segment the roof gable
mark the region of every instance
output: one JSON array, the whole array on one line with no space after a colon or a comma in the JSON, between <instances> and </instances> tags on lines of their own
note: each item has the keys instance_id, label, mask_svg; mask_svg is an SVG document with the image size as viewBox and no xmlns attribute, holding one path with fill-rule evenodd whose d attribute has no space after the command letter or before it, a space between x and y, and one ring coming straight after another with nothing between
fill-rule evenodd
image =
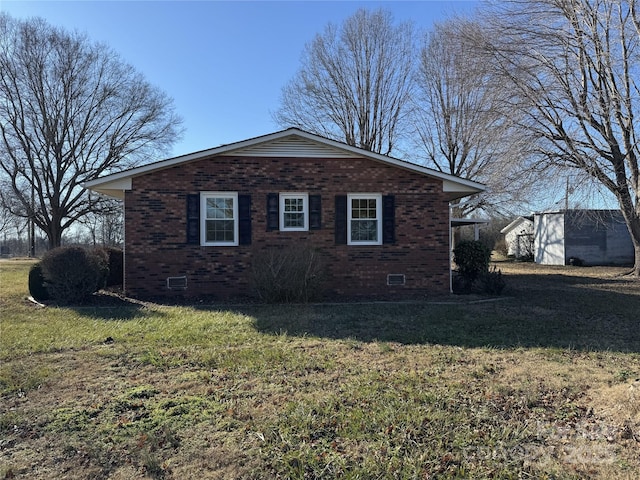
<instances>
[{"instance_id":1,"label":"roof gable","mask_svg":"<svg viewBox=\"0 0 640 480\"><path fill-rule=\"evenodd\" d=\"M519 216L513 221L502 229L499 233L505 234L511 231L521 225L527 226L526 225L528 224L532 226L533 222L532 218L528 218L523 216Z\"/></svg>"},{"instance_id":2,"label":"roof gable","mask_svg":"<svg viewBox=\"0 0 640 480\"><path fill-rule=\"evenodd\" d=\"M368 151L326 138L295 128L290 129L206 150L168 159L94 179L83 184L84 188L117 198L124 198L124 191L132 189L132 178L189 162L217 156L286 157L323 158L366 158L392 166L409 170L431 178L442 180L444 192L449 194L450 200L485 191L484 185L391 157Z\"/></svg>"},{"instance_id":3,"label":"roof gable","mask_svg":"<svg viewBox=\"0 0 640 480\"><path fill-rule=\"evenodd\" d=\"M298 136L293 135L253 145L230 152L226 155L237 156L268 157L283 157L330 158L358 158L360 155L322 143L320 143Z\"/></svg>"}]
</instances>

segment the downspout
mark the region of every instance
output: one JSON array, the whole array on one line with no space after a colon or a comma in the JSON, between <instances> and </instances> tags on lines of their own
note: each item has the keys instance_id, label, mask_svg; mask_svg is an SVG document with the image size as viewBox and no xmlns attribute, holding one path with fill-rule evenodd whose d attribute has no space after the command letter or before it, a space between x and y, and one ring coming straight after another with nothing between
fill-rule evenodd
<instances>
[{"instance_id":1,"label":"downspout","mask_svg":"<svg viewBox=\"0 0 640 480\"><path fill-rule=\"evenodd\" d=\"M453 294L453 283L452 254L453 245L452 244L452 222L451 224L452 218L452 207L450 202L448 203L449 217L449 223L448 221L449 226L448 230L449 234L448 256L449 274L449 280L450 294Z\"/></svg>"},{"instance_id":2,"label":"downspout","mask_svg":"<svg viewBox=\"0 0 640 480\"><path fill-rule=\"evenodd\" d=\"M122 276L123 274L122 283L122 292L125 297L127 296L126 281L126 257L127 259L126 250L126 210L125 206L126 198L126 191L123 190L122 213L123 222L122 229L123 240L122 251L123 269Z\"/></svg>"}]
</instances>

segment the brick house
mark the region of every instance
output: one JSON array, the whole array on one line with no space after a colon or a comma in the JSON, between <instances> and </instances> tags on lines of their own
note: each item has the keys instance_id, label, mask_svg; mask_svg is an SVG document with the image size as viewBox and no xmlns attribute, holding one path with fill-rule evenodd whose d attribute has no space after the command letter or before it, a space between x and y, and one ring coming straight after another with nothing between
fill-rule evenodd
<instances>
[{"instance_id":1,"label":"brick house","mask_svg":"<svg viewBox=\"0 0 640 480\"><path fill-rule=\"evenodd\" d=\"M127 294L134 297L183 296L239 297L252 295L252 259L266 250L304 244L321 252L328 280L326 292L332 297L405 298L450 293L450 201L482 191L483 185L292 128L283 131L158 162L88 181L84 186L93 191L124 200L125 234L125 260L124 287Z\"/></svg>"}]
</instances>

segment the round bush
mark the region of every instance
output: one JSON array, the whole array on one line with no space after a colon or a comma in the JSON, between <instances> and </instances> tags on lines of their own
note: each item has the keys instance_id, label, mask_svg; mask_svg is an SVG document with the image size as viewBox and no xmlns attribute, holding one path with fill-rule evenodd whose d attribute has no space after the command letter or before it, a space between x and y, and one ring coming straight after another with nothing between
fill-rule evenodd
<instances>
[{"instance_id":1,"label":"round bush","mask_svg":"<svg viewBox=\"0 0 640 480\"><path fill-rule=\"evenodd\" d=\"M35 263L31 268L29 272L28 280L28 284L30 295L37 301L45 301L50 299L49 295L45 285L45 282L42 270L42 267L40 263Z\"/></svg>"},{"instance_id":2,"label":"round bush","mask_svg":"<svg viewBox=\"0 0 640 480\"><path fill-rule=\"evenodd\" d=\"M81 301L103 286L107 267L103 256L79 247L59 247L46 253L41 262L46 289L51 299L61 303L67 304Z\"/></svg>"}]
</instances>

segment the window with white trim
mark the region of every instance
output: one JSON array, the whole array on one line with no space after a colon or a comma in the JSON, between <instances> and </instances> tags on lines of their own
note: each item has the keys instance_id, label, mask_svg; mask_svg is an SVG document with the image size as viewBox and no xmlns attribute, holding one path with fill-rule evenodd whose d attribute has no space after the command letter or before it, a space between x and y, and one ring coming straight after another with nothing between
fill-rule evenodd
<instances>
[{"instance_id":1,"label":"window with white trim","mask_svg":"<svg viewBox=\"0 0 640 480\"><path fill-rule=\"evenodd\" d=\"M309 228L309 218L308 193L280 193L279 197L280 227L280 231L307 231Z\"/></svg>"},{"instance_id":2,"label":"window with white trim","mask_svg":"<svg viewBox=\"0 0 640 480\"><path fill-rule=\"evenodd\" d=\"M238 245L238 194L234 192L201 192L201 245L214 246L234 246Z\"/></svg>"},{"instance_id":3,"label":"window with white trim","mask_svg":"<svg viewBox=\"0 0 640 480\"><path fill-rule=\"evenodd\" d=\"M349 194L347 197L347 237L349 245L378 245L382 244L382 194Z\"/></svg>"}]
</instances>

